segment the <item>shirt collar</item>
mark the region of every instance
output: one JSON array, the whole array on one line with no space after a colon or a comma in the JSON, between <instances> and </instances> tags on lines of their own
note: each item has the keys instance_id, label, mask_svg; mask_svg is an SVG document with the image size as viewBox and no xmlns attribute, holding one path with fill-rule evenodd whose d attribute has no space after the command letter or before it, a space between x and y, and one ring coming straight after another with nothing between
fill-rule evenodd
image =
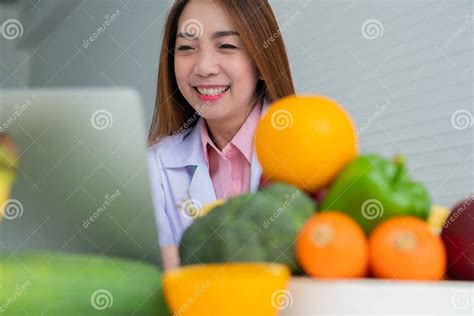
<instances>
[{"instance_id":1,"label":"shirt collar","mask_svg":"<svg viewBox=\"0 0 474 316\"><path fill-rule=\"evenodd\" d=\"M208 131L208 129L206 121L201 117L198 123L198 127L200 132L200 137L204 154L205 161L208 167L209 167L208 149L208 145L212 146L216 151L217 149L210 137Z\"/></svg>"},{"instance_id":2,"label":"shirt collar","mask_svg":"<svg viewBox=\"0 0 474 316\"><path fill-rule=\"evenodd\" d=\"M242 153L249 163L253 162L252 161L252 157L254 141L253 137L255 133L256 128L259 122L262 110L262 102L260 99L253 108L251 112L241 127L231 141L232 144ZM206 123L204 119L200 119L198 123L201 137L202 146L206 163L209 167L208 150L208 145L217 152L220 152L210 137L208 132L208 128Z\"/></svg>"}]
</instances>

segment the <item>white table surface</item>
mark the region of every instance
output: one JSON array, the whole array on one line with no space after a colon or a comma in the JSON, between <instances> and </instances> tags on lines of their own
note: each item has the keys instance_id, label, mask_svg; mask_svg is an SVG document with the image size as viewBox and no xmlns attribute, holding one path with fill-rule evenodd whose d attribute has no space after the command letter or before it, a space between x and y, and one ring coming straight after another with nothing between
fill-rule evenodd
<instances>
[{"instance_id":1,"label":"white table surface","mask_svg":"<svg viewBox=\"0 0 474 316\"><path fill-rule=\"evenodd\" d=\"M279 315L332 315L336 314L379 315L392 315L397 314L410 315L422 313L426 315L474 315L474 282L451 281L429 282L418 282L396 281L373 279L363 279L351 281L346 280L336 281L322 281L304 277L293 277L290 282L287 300L282 306L286 306Z\"/></svg>"}]
</instances>

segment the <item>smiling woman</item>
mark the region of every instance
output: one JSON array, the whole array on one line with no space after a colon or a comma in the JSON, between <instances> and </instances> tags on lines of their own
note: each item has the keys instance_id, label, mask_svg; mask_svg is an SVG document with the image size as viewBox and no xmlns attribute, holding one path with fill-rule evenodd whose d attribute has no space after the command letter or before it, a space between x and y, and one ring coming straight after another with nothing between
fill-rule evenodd
<instances>
[{"instance_id":1,"label":"smiling woman","mask_svg":"<svg viewBox=\"0 0 474 316\"><path fill-rule=\"evenodd\" d=\"M250 73L240 74L241 66L245 70L258 72L258 82L249 89L234 87L234 94L245 93L244 99L249 100L248 94L252 92L255 100L264 95L271 102L295 92L285 47L281 37L274 40L268 45L268 40L278 33L279 28L271 8L267 0L249 0L235 1L229 0L203 1L181 0L175 2L167 18L161 49L155 110L149 136L149 144L155 143L165 136L176 134L187 120L194 115L196 109L202 102L196 103L196 96L192 97L191 85L213 86L215 81L219 84L229 84L233 74L236 78L234 84L246 84L239 80ZM200 64L195 65L197 74L201 71L210 71L206 68L206 62L212 61L216 67L225 63L231 68L219 78L206 79L190 78L183 78L196 58L205 58ZM215 45L214 50L220 54L206 55L210 45ZM229 116L227 108L219 111ZM211 117L220 113L210 112ZM206 82L212 80L212 85ZM228 80L222 83L218 80ZM202 112L198 111L202 117Z\"/></svg>"},{"instance_id":2,"label":"smiling woman","mask_svg":"<svg viewBox=\"0 0 474 316\"><path fill-rule=\"evenodd\" d=\"M185 229L189 226L206 203L257 190L261 169L254 150L254 135L257 124L270 103L294 93L294 87L284 44L281 37L273 37L279 30L275 17L267 0L179 0L174 3L166 20L160 58L155 109L149 135L149 173L164 267L166 270L179 264L177 246Z\"/></svg>"}]
</instances>

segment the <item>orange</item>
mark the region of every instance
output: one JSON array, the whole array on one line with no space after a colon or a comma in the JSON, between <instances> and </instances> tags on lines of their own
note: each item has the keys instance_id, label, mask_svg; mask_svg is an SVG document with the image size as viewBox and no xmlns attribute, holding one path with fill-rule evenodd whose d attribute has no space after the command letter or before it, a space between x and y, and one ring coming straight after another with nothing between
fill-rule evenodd
<instances>
[{"instance_id":1,"label":"orange","mask_svg":"<svg viewBox=\"0 0 474 316\"><path fill-rule=\"evenodd\" d=\"M368 241L362 229L352 218L345 214L334 211L326 211L323 213L313 215L303 226L298 235L296 243L296 257L303 270L309 275L318 278L350 278L363 277L367 274L368 266L368 258L369 250Z\"/></svg>"},{"instance_id":2,"label":"orange","mask_svg":"<svg viewBox=\"0 0 474 316\"><path fill-rule=\"evenodd\" d=\"M269 107L259 123L256 131L255 146L263 174L269 181L281 181L293 184L303 190L311 192L321 189L329 183L347 163L357 156L357 139L355 127L346 111L334 101L326 97L318 96L298 96L292 95L276 101Z\"/></svg>"},{"instance_id":3,"label":"orange","mask_svg":"<svg viewBox=\"0 0 474 316\"><path fill-rule=\"evenodd\" d=\"M291 294L286 289L291 276L290 271L286 265L260 262L246 263L221 263L190 265L183 266L164 273L163 280L164 293L167 303L174 315L190 316L203 315L233 315L237 316L248 315L276 315L278 310L292 302Z\"/></svg>"},{"instance_id":4,"label":"orange","mask_svg":"<svg viewBox=\"0 0 474 316\"><path fill-rule=\"evenodd\" d=\"M447 262L446 253L443 243L440 237L432 232L428 224L422 220L415 217L407 216L401 216L387 220L376 227L369 238L370 252L370 267L372 272L375 277L394 279L423 280L437 280L442 279L445 271Z\"/></svg>"}]
</instances>

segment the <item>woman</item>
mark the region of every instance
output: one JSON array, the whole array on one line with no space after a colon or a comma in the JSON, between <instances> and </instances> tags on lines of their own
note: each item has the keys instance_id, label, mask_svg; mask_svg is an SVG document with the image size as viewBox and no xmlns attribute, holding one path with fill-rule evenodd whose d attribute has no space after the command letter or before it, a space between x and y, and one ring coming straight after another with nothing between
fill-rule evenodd
<instances>
[{"instance_id":1,"label":"woman","mask_svg":"<svg viewBox=\"0 0 474 316\"><path fill-rule=\"evenodd\" d=\"M172 6L166 21L159 66L156 105L149 135L148 163L153 201L156 216L163 266L165 270L179 266L178 247L182 234L205 204L247 192L253 192L257 189L261 171L254 149L254 132L261 115L266 111L269 103L295 93L287 56L275 17L267 0L178 0Z\"/></svg>"}]
</instances>

